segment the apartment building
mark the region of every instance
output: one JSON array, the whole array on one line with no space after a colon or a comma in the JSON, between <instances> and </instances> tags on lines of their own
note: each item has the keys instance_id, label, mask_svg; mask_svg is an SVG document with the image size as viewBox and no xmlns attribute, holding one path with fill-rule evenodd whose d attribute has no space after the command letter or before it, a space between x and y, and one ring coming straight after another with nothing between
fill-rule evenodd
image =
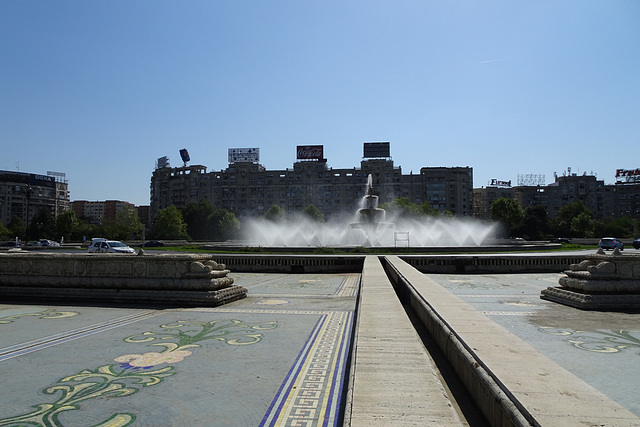
<instances>
[{"instance_id":1,"label":"apartment building","mask_svg":"<svg viewBox=\"0 0 640 427\"><path fill-rule=\"evenodd\" d=\"M72 202L71 201L71 206L77 217L88 221L93 224L101 224L107 220L114 220L119 212L126 206L128 206L135 209L136 207L131 203L117 200L97 201L77 200Z\"/></svg>"},{"instance_id":2,"label":"apartment building","mask_svg":"<svg viewBox=\"0 0 640 427\"><path fill-rule=\"evenodd\" d=\"M162 162L163 167L157 167L152 174L150 189L150 217L154 218L159 210L174 205L181 209L191 202L207 199L213 206L227 209L240 216L263 216L272 205L279 205L290 214L301 212L308 204L313 204L328 219L355 212L365 192L367 180L371 176L374 189L381 203L390 202L399 197L406 197L413 203L429 202L435 208L449 211L458 216L472 215L473 192L473 172L471 167L421 167L419 174L403 174L401 168L395 165L388 152L388 145L377 144L375 148L383 151L368 151L365 142L365 154L359 167L344 169L332 169L321 155L310 158L298 158L293 167L282 170L268 170L254 158L238 160L238 156L230 157L229 167L221 171L207 172L206 166L195 165L172 168Z\"/></svg>"},{"instance_id":3,"label":"apartment building","mask_svg":"<svg viewBox=\"0 0 640 427\"><path fill-rule=\"evenodd\" d=\"M6 226L14 217L18 217L27 224L40 210L44 209L54 217L68 208L70 203L69 198L68 184L64 173L54 172L49 172L45 175L8 171L0 171L0 221Z\"/></svg>"}]
</instances>

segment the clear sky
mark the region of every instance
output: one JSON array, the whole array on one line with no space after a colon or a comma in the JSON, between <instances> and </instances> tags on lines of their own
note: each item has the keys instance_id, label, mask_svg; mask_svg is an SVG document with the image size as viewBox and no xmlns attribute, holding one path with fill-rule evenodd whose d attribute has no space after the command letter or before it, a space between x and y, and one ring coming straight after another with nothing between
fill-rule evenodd
<instances>
[{"instance_id":1,"label":"clear sky","mask_svg":"<svg viewBox=\"0 0 640 427\"><path fill-rule=\"evenodd\" d=\"M571 166L573 174L593 173L607 183L615 182L615 169L640 169L640 0L569 0L503 1L483 0L249 1L237 0L181 1L22 1L1 0L0 11L0 169L42 174L48 171L66 172L71 200L124 200L139 205L149 203L149 183L156 159L168 155L172 166L180 166L179 148L188 148L192 164L206 165L209 171L227 168L227 148L260 147L261 163L268 169L290 169L296 160L296 145L322 145L330 168L353 168L361 164L364 142L390 141L393 161L406 174L426 166L472 166L475 187L486 186L491 179L516 182L519 174L545 174L547 184Z\"/></svg>"}]
</instances>

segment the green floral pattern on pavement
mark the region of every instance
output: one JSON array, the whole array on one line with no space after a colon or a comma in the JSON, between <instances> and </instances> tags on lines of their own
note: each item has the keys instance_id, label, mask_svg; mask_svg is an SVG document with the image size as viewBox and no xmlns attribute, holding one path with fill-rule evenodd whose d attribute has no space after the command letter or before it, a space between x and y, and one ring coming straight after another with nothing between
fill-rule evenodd
<instances>
[{"instance_id":1,"label":"green floral pattern on pavement","mask_svg":"<svg viewBox=\"0 0 640 427\"><path fill-rule=\"evenodd\" d=\"M229 345L251 345L262 341L263 337L262 331L277 328L277 322L270 322L258 324L247 324L239 320L226 320L203 322L185 320L160 325L161 332L146 332L130 336L123 340L128 343L146 343L151 346L163 347L163 350L138 354L127 354L114 358L115 363L101 366L95 369L85 369L73 375L62 378L54 385L44 389L42 393L57 396L56 402L33 405L37 409L25 414L0 420L0 426L62 426L59 416L62 412L80 409L83 402L93 399L106 397L115 398L131 395L151 386L159 384L169 377L177 374L175 366L168 366L182 361L200 346L199 342L207 340L217 340ZM118 427L130 425L136 420L135 414L119 413L96 425L96 427Z\"/></svg>"},{"instance_id":2,"label":"green floral pattern on pavement","mask_svg":"<svg viewBox=\"0 0 640 427\"><path fill-rule=\"evenodd\" d=\"M75 316L79 314L78 312L63 311L59 311L55 309L48 309L39 312L31 313L27 313L9 316L4 317L0 318L0 324L7 324L12 323L17 320L21 318L29 316L33 316L37 317L41 319L51 319L71 317Z\"/></svg>"},{"instance_id":3,"label":"green floral pattern on pavement","mask_svg":"<svg viewBox=\"0 0 640 427\"><path fill-rule=\"evenodd\" d=\"M640 349L640 330L605 330L583 331L576 331L546 327L538 330L547 334L568 337L567 342L573 346L580 349L594 352L605 353L616 353L628 348Z\"/></svg>"}]
</instances>

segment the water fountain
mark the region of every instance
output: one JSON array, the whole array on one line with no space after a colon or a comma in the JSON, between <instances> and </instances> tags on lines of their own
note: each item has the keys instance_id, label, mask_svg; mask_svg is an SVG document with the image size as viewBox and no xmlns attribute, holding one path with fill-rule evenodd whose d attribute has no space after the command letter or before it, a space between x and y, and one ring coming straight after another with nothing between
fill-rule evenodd
<instances>
[{"instance_id":1,"label":"water fountain","mask_svg":"<svg viewBox=\"0 0 640 427\"><path fill-rule=\"evenodd\" d=\"M393 229L394 223L385 222L386 216L386 211L378 207L378 197L374 192L371 175L369 174L365 195L362 199L360 208L357 213L357 222L351 223L349 228L361 230L360 237L366 238L361 244L361 246L380 246L380 240L387 230ZM363 240L356 237L354 237L359 240Z\"/></svg>"},{"instance_id":2,"label":"water fountain","mask_svg":"<svg viewBox=\"0 0 640 427\"><path fill-rule=\"evenodd\" d=\"M388 218L385 210L378 207L378 197L375 193L372 183L372 177L368 176L365 193L360 202L360 206L355 214L343 219L321 224L302 216L281 222L273 222L263 218L243 220L245 235L242 243L248 246L279 247L348 247L361 246L392 247L400 243L396 239L397 234L402 233L409 238L401 243L413 247L468 247L481 246L493 231L495 226L470 219L429 217L420 220L396 218Z\"/></svg>"}]
</instances>

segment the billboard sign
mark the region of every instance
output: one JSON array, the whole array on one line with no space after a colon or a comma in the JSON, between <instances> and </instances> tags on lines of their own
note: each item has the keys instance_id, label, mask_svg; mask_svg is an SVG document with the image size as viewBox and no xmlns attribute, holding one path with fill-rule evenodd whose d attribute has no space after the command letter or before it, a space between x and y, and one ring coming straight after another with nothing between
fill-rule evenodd
<instances>
[{"instance_id":1,"label":"billboard sign","mask_svg":"<svg viewBox=\"0 0 640 427\"><path fill-rule=\"evenodd\" d=\"M489 185L493 186L506 188L510 188L511 186L511 181L503 181L495 179L491 179L491 184Z\"/></svg>"},{"instance_id":2,"label":"billboard sign","mask_svg":"<svg viewBox=\"0 0 640 427\"><path fill-rule=\"evenodd\" d=\"M640 182L640 169L631 170L621 169L617 169L615 175L618 182L622 182L623 180L627 182Z\"/></svg>"},{"instance_id":3,"label":"billboard sign","mask_svg":"<svg viewBox=\"0 0 640 427\"><path fill-rule=\"evenodd\" d=\"M179 150L181 158L185 164L190 161L190 157L187 149L186 148L182 148L184 149Z\"/></svg>"},{"instance_id":4,"label":"billboard sign","mask_svg":"<svg viewBox=\"0 0 640 427\"><path fill-rule=\"evenodd\" d=\"M4 181L11 183L17 183L41 186L51 187L55 187L55 180L53 176L42 175L25 173L17 172L1 172L0 170L0 175Z\"/></svg>"},{"instance_id":5,"label":"billboard sign","mask_svg":"<svg viewBox=\"0 0 640 427\"><path fill-rule=\"evenodd\" d=\"M156 162L156 169L158 169L171 166L170 165L169 163L169 159L167 156L163 156L163 157L158 158Z\"/></svg>"},{"instance_id":6,"label":"billboard sign","mask_svg":"<svg viewBox=\"0 0 640 427\"><path fill-rule=\"evenodd\" d=\"M363 158L386 158L390 157L390 142L374 142L372 143L364 143Z\"/></svg>"},{"instance_id":7,"label":"billboard sign","mask_svg":"<svg viewBox=\"0 0 640 427\"><path fill-rule=\"evenodd\" d=\"M259 162L259 148L229 148L228 151L228 163L247 162Z\"/></svg>"},{"instance_id":8,"label":"billboard sign","mask_svg":"<svg viewBox=\"0 0 640 427\"><path fill-rule=\"evenodd\" d=\"M302 160L300 159L309 160L313 159L318 160L322 160L324 157L323 149L323 145L310 145L306 146L297 146L296 153L297 151L297 159Z\"/></svg>"}]
</instances>

